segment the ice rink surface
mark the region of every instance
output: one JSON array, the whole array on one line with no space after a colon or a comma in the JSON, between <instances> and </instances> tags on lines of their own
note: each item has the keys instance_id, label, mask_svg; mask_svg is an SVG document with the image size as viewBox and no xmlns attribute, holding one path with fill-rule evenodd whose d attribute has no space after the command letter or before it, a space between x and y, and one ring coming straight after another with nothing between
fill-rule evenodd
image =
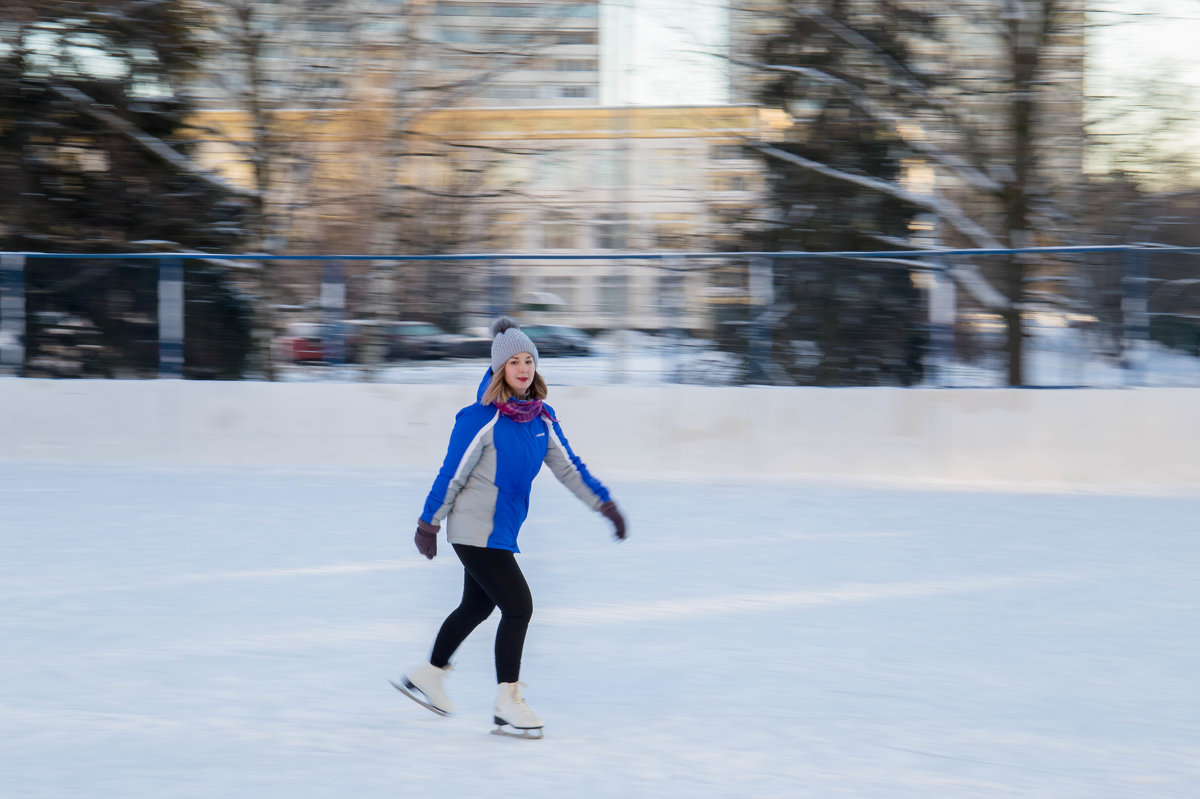
<instances>
[{"instance_id":1,"label":"ice rink surface","mask_svg":"<svg viewBox=\"0 0 1200 799\"><path fill-rule=\"evenodd\" d=\"M4 797L339 799L347 797L776 797L1148 799L1200 796L1200 544L1200 497L1028 493L779 481L673 479L670 475L602 474L630 521L631 539L617 545L601 516L591 513L546 473L538 478L519 556L536 598L522 677L530 706L546 720L546 739L532 743L490 736L493 617L459 651L448 685L460 714L440 719L387 685L406 665L427 655L434 633L461 590L461 569L443 538L440 557L428 563L412 548L412 527L434 473L192 469L0 464L0 795Z\"/></svg>"}]
</instances>

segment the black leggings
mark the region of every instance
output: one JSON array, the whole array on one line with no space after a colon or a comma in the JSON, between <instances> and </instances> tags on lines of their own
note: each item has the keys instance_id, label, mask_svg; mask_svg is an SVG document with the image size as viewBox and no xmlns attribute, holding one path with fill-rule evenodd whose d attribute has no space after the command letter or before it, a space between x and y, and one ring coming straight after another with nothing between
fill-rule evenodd
<instances>
[{"instance_id":1,"label":"black leggings","mask_svg":"<svg viewBox=\"0 0 1200 799\"><path fill-rule=\"evenodd\" d=\"M430 659L432 665L443 668L449 664L450 658L470 633L499 606L502 614L495 639L495 660L497 683L518 682L524 642L533 607L530 590L512 552L505 550L454 544L454 549L465 569L463 595L459 606L446 618L436 638Z\"/></svg>"}]
</instances>

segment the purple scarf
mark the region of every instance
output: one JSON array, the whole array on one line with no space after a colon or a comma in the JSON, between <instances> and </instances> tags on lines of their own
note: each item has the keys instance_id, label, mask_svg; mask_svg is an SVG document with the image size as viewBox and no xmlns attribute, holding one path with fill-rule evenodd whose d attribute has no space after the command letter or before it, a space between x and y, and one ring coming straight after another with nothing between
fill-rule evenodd
<instances>
[{"instance_id":1,"label":"purple scarf","mask_svg":"<svg viewBox=\"0 0 1200 799\"><path fill-rule=\"evenodd\" d=\"M542 400L536 399L526 401L511 399L504 403L495 403L500 412L519 423L525 423L540 417L544 412L544 406ZM555 421L552 417L551 421Z\"/></svg>"}]
</instances>

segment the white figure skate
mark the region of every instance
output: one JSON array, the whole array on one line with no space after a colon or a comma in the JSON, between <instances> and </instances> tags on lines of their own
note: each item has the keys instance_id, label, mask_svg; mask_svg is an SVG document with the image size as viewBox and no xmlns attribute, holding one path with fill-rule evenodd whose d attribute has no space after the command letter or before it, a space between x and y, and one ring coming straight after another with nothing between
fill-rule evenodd
<instances>
[{"instance_id":1,"label":"white figure skate","mask_svg":"<svg viewBox=\"0 0 1200 799\"><path fill-rule=\"evenodd\" d=\"M491 734L530 739L541 739L543 735L543 722L527 705L520 692L521 683L500 683L498 687L498 691L494 709L494 722L497 726Z\"/></svg>"},{"instance_id":2,"label":"white figure skate","mask_svg":"<svg viewBox=\"0 0 1200 799\"><path fill-rule=\"evenodd\" d=\"M395 688L424 707L442 716L451 715L454 708L445 691L443 682L446 672L450 670L449 666L443 669L426 662L410 669L398 680L389 681Z\"/></svg>"}]
</instances>

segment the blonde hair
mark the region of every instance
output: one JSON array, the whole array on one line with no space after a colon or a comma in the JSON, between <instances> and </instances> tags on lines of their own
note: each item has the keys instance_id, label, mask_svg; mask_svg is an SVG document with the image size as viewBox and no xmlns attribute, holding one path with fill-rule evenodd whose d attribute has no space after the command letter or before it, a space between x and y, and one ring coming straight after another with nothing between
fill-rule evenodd
<instances>
[{"instance_id":1,"label":"blonde hair","mask_svg":"<svg viewBox=\"0 0 1200 799\"><path fill-rule=\"evenodd\" d=\"M501 404L507 402L515 396L505 379L503 368L501 370L494 372L491 382L479 402L484 405ZM548 387L540 374L536 370L528 392L528 399L545 399L548 394Z\"/></svg>"}]
</instances>

